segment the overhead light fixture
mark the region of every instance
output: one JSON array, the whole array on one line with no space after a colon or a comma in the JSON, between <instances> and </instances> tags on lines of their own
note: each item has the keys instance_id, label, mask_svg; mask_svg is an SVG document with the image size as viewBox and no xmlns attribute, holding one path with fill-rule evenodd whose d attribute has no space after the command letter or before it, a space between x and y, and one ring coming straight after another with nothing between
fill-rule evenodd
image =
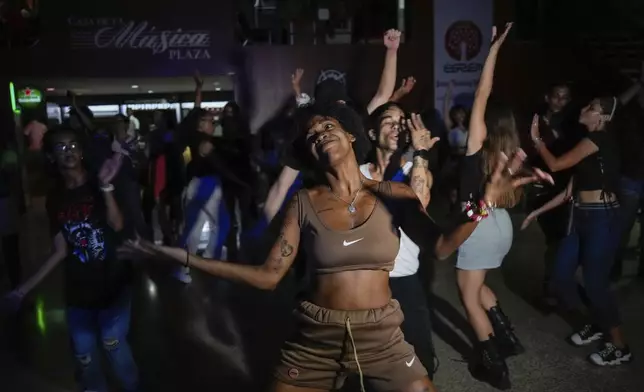
<instances>
[{"instance_id":1,"label":"overhead light fixture","mask_svg":"<svg viewBox=\"0 0 644 392\"><path fill-rule=\"evenodd\" d=\"M140 88L139 87L138 85L132 85L131 88L136 89Z\"/></svg>"},{"instance_id":2,"label":"overhead light fixture","mask_svg":"<svg viewBox=\"0 0 644 392\"><path fill-rule=\"evenodd\" d=\"M55 88L51 87L47 88L46 87L46 91L50 92L55 91Z\"/></svg>"},{"instance_id":3,"label":"overhead light fixture","mask_svg":"<svg viewBox=\"0 0 644 392\"><path fill-rule=\"evenodd\" d=\"M150 94L154 93L154 91L152 90L148 90L149 95Z\"/></svg>"},{"instance_id":4,"label":"overhead light fixture","mask_svg":"<svg viewBox=\"0 0 644 392\"><path fill-rule=\"evenodd\" d=\"M220 87L216 87L215 90L216 91L221 91L221 88Z\"/></svg>"}]
</instances>

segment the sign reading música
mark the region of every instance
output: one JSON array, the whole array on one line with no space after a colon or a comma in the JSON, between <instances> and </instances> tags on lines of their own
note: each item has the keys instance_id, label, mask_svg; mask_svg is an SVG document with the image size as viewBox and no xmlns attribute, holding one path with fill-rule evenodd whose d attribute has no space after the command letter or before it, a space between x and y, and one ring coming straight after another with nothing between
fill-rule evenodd
<instances>
[{"instance_id":1,"label":"sign reading m\u00fasica","mask_svg":"<svg viewBox=\"0 0 644 392\"><path fill-rule=\"evenodd\" d=\"M434 0L434 13L435 39L434 46L435 76L435 107L442 111L444 98L447 86L451 83L454 87L453 95L454 103L470 107L476 89L488 50L493 19L493 0L460 0L457 5L453 0Z\"/></svg>"},{"instance_id":2,"label":"sign reading m\u00fasica","mask_svg":"<svg viewBox=\"0 0 644 392\"><path fill-rule=\"evenodd\" d=\"M145 20L139 21L127 20L120 18L82 18L70 17L68 21L72 49L81 50L111 50L134 51L147 51L153 55L164 56L171 60L206 60L211 58L210 50L211 44L211 32L207 30L194 30L177 27L170 28L157 26Z\"/></svg>"}]
</instances>

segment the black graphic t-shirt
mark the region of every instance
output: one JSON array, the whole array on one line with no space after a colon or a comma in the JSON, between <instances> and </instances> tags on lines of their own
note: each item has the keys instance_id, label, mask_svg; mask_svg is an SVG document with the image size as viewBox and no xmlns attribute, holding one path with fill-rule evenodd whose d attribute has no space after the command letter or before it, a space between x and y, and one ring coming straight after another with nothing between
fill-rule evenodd
<instances>
[{"instance_id":1,"label":"black graphic t-shirt","mask_svg":"<svg viewBox=\"0 0 644 392\"><path fill-rule=\"evenodd\" d=\"M106 210L103 196L96 184L89 182L81 186L73 189L57 187L50 192L47 201L47 210L49 215L52 237L61 232L67 243L68 255L64 261L65 269L65 293L68 306L84 308L105 308L118 298L126 286L132 281L132 267L130 262L119 260L116 256L116 249L119 244L119 235L108 226L106 219Z\"/></svg>"}]
</instances>

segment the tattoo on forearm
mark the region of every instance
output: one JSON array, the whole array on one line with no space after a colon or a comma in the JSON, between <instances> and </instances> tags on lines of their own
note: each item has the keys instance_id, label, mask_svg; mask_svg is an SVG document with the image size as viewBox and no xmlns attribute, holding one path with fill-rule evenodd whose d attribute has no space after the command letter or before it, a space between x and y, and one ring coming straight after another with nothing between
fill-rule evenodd
<instances>
[{"instance_id":1,"label":"tattoo on forearm","mask_svg":"<svg viewBox=\"0 0 644 392\"><path fill-rule=\"evenodd\" d=\"M269 260L267 264L269 266L270 270L274 272L278 272L282 269L283 263L283 258L281 257L274 257L270 259Z\"/></svg>"},{"instance_id":2,"label":"tattoo on forearm","mask_svg":"<svg viewBox=\"0 0 644 392\"><path fill-rule=\"evenodd\" d=\"M410 185L416 196L421 200L423 200L426 195L427 195L428 189L425 179L420 176L413 176L411 180Z\"/></svg>"},{"instance_id":3,"label":"tattoo on forearm","mask_svg":"<svg viewBox=\"0 0 644 392\"><path fill-rule=\"evenodd\" d=\"M413 168L422 168L427 169L428 167L428 161L419 156L413 158Z\"/></svg>"}]
</instances>

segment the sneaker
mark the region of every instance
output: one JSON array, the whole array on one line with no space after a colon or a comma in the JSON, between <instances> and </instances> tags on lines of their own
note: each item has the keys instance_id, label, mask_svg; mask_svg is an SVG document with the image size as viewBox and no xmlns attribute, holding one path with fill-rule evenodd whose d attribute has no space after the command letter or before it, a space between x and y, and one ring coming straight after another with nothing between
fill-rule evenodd
<instances>
[{"instance_id":1,"label":"sneaker","mask_svg":"<svg viewBox=\"0 0 644 392\"><path fill-rule=\"evenodd\" d=\"M600 330L593 325L587 323L581 330L572 334L569 338L570 343L576 346L583 346L589 344L602 338L603 334Z\"/></svg>"},{"instance_id":2,"label":"sneaker","mask_svg":"<svg viewBox=\"0 0 644 392\"><path fill-rule=\"evenodd\" d=\"M622 348L618 348L610 342L606 342L603 349L597 352L591 354L588 358L590 362L598 366L618 366L624 363L629 363L632 359L632 355L628 347Z\"/></svg>"}]
</instances>

